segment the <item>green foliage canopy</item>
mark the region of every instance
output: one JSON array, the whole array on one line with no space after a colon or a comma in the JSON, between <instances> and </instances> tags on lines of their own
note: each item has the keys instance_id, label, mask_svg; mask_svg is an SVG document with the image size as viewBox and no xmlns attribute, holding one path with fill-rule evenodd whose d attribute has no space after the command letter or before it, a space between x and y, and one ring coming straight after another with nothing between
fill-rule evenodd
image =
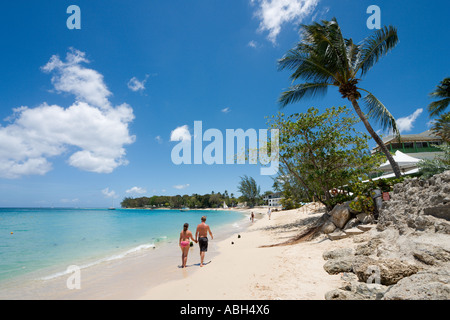
<instances>
[{"instance_id":1,"label":"green foliage canopy","mask_svg":"<svg viewBox=\"0 0 450 320\"><path fill-rule=\"evenodd\" d=\"M311 108L305 113L298 113L288 116L280 114L271 118L271 127L280 129L280 150L281 180L286 180L286 174L296 181L303 188L306 193L320 201L330 210L334 205L332 194L334 189L343 190L344 186L349 185L363 178L367 180L369 172L374 172L382 161L381 155L371 155L368 146L369 135L355 131L355 125L359 122L355 116L351 116L348 107L333 107L320 114L317 108Z\"/></svg>"}]
</instances>

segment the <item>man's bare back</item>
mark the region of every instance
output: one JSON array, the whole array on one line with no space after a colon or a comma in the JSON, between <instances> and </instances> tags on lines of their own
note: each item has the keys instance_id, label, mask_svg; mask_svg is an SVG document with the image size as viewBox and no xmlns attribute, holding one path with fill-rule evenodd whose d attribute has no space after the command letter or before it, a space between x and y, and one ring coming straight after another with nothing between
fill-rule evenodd
<instances>
[{"instance_id":1,"label":"man's bare back","mask_svg":"<svg viewBox=\"0 0 450 320\"><path fill-rule=\"evenodd\" d=\"M197 239L201 237L207 237L209 231L210 236L211 234L211 239L213 239L213 236L211 231L209 225L205 224L207 223L201 222L197 227L196 233L196 237Z\"/></svg>"},{"instance_id":2,"label":"man's bare back","mask_svg":"<svg viewBox=\"0 0 450 320\"><path fill-rule=\"evenodd\" d=\"M205 223L207 217L203 216L202 216L201 220L202 222L197 226L195 238L198 241L200 249L200 253L201 261L200 266L203 267L203 263L205 254L208 248L208 239L207 237L209 232L212 241L213 237L213 236L209 226Z\"/></svg>"}]
</instances>

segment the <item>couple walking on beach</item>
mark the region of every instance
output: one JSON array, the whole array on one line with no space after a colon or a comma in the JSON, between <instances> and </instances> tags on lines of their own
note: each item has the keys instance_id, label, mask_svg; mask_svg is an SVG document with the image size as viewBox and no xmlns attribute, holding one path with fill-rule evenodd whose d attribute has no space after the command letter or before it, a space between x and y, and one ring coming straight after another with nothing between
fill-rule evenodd
<instances>
[{"instance_id":1,"label":"couple walking on beach","mask_svg":"<svg viewBox=\"0 0 450 320\"><path fill-rule=\"evenodd\" d=\"M205 223L206 221L206 216L201 216L201 223L197 227L195 236L195 240L192 233L192 232L188 230L189 224L185 223L183 227L183 231L180 234L179 243L182 253L182 268L186 268L187 259L190 246L190 239L192 239L195 243L199 243L200 251L200 257L201 261L200 263L200 267L203 267L204 258L208 248L208 232L210 235L212 241L213 236L209 226Z\"/></svg>"}]
</instances>

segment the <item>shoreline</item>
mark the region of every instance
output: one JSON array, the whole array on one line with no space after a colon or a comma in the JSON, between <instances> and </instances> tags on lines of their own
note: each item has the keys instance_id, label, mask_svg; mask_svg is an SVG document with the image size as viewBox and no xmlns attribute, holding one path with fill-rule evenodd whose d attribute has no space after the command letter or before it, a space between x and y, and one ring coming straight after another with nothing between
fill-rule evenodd
<instances>
[{"instance_id":1,"label":"shoreline","mask_svg":"<svg viewBox=\"0 0 450 320\"><path fill-rule=\"evenodd\" d=\"M267 212L267 208L260 208L233 210L243 214L242 222L216 228L211 224L214 239L210 243L205 259L208 264L201 268L198 244L191 248L188 257L187 268L181 268L181 254L176 239L166 243L154 249L145 249L113 261L106 261L82 270L81 275L81 290L67 290L66 282L70 275L66 274L44 282L33 280L19 288L10 287L11 291L2 290L2 299L59 300L237 300L320 300L325 299L325 293L334 289L342 284L341 275L330 275L322 268L325 262L322 257L324 251L355 245L350 238L334 242L325 237L293 245L260 248L261 246L281 243L297 234L306 219L318 217L322 214L310 206L306 208L272 212L270 221ZM249 219L251 212L255 212L255 220L252 224Z\"/></svg>"},{"instance_id":2,"label":"shoreline","mask_svg":"<svg viewBox=\"0 0 450 320\"><path fill-rule=\"evenodd\" d=\"M164 282L187 276L179 272L181 263L181 254L178 244L178 238L174 237L148 246L142 244L127 250L89 262L80 264L81 290L68 290L66 282L72 274L66 272L66 267L62 268L57 266L33 272L3 282L0 292L0 300L50 300L107 299L138 299L148 288ZM240 230L246 227L246 219L243 214L241 220L216 228L213 236L223 239L235 230ZM190 251L188 264L194 261L194 256L198 259L195 245ZM194 272L195 268L190 268L189 274ZM215 243L212 247L214 255Z\"/></svg>"},{"instance_id":3,"label":"shoreline","mask_svg":"<svg viewBox=\"0 0 450 320\"><path fill-rule=\"evenodd\" d=\"M163 283L148 289L139 299L148 300L270 300L278 299L285 300L320 300L325 299L325 293L338 287L341 283L341 275L329 275L323 268L324 262L322 255L324 251L336 248L354 246L352 239L344 239L337 242L333 242L324 237L311 241L293 245L262 248L260 246L280 243L290 238L298 232L299 223L306 218L318 216L322 214L305 209L297 209L273 212L270 221L266 213L267 207L241 210L249 215L253 210L256 220L252 225L238 234L234 234L218 243L219 253L213 258L211 263L187 277Z\"/></svg>"}]
</instances>

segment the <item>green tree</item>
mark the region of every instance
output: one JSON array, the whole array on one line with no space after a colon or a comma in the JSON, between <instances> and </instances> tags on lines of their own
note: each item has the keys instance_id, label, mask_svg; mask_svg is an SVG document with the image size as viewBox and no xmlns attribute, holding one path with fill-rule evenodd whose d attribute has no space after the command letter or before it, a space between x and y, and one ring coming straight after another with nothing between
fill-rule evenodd
<instances>
[{"instance_id":1,"label":"green tree","mask_svg":"<svg viewBox=\"0 0 450 320\"><path fill-rule=\"evenodd\" d=\"M389 129L399 136L399 133L395 119L384 105L369 91L358 86L359 82L380 59L396 46L398 38L396 29L391 26L382 28L363 40L359 44L355 44L352 39L347 39L343 37L341 30L335 18L330 21L301 26L303 40L285 54L283 58L278 61L279 70L289 69L294 71L290 78L294 81L301 79L305 82L296 85L292 85L288 90L282 93L279 99L282 107L308 97L326 94L328 87L333 86L338 87L343 99L348 99L369 133L378 145L389 161L396 176L400 177L401 173L398 165L385 145L382 140L374 130L368 120L370 118L379 123L383 129ZM361 91L368 93L363 99L367 108L368 114L364 114L358 102L362 98Z\"/></svg>"},{"instance_id":2,"label":"green tree","mask_svg":"<svg viewBox=\"0 0 450 320\"><path fill-rule=\"evenodd\" d=\"M443 114L442 114L435 120L431 128L431 132L432 130L436 135L441 137L444 141L450 144L450 112L447 113Z\"/></svg>"},{"instance_id":3,"label":"green tree","mask_svg":"<svg viewBox=\"0 0 450 320\"><path fill-rule=\"evenodd\" d=\"M292 201L304 196L313 196L330 210L336 205L332 194L334 189L342 190L345 186L357 181L361 178L368 178L367 174L374 171L381 162L381 155L372 156L368 147L369 135L357 132L354 127L359 121L356 117L350 115L351 111L345 107L334 108L333 107L320 114L316 108L310 108L307 113L298 113L288 116L280 114L272 118L271 127L280 129L280 178L289 188L288 193ZM299 190L299 184L305 190L297 191L296 199L292 195L294 190ZM298 185L292 182L292 178L296 179Z\"/></svg>"},{"instance_id":4,"label":"green tree","mask_svg":"<svg viewBox=\"0 0 450 320\"><path fill-rule=\"evenodd\" d=\"M420 161L418 164L420 171L423 175L424 178L428 178L436 174L441 173L447 170L450 170L450 144L444 143L445 144L435 146L440 149L444 152L442 156L438 156L431 160L429 159Z\"/></svg>"},{"instance_id":5,"label":"green tree","mask_svg":"<svg viewBox=\"0 0 450 320\"><path fill-rule=\"evenodd\" d=\"M241 192L242 196L245 200L245 201L249 202L250 206L254 206L257 202L257 201L260 196L260 189L253 177L249 177L245 175L244 177L241 177L241 180L238 186L238 191Z\"/></svg>"},{"instance_id":6,"label":"green tree","mask_svg":"<svg viewBox=\"0 0 450 320\"><path fill-rule=\"evenodd\" d=\"M450 77L448 77L441 81L441 82L431 94L430 92L430 97L440 99L429 104L428 109L430 116L437 116L443 113L447 108L450 104Z\"/></svg>"}]
</instances>

